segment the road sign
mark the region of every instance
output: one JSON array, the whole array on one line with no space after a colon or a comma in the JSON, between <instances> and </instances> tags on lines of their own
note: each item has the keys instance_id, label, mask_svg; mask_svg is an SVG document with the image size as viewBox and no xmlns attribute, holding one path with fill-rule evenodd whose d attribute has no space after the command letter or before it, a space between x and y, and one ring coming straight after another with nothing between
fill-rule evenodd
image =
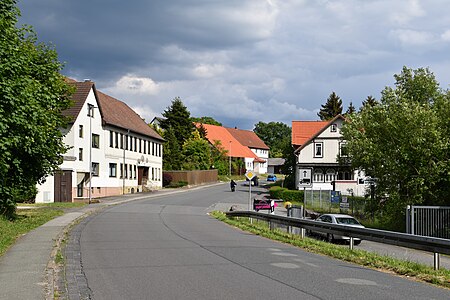
<instances>
[{"instance_id":1,"label":"road sign","mask_svg":"<svg viewBox=\"0 0 450 300\"><path fill-rule=\"evenodd\" d=\"M298 180L298 187L311 187L312 185L312 169L310 168L301 168L297 169L298 173L297 172Z\"/></svg>"},{"instance_id":2,"label":"road sign","mask_svg":"<svg viewBox=\"0 0 450 300\"><path fill-rule=\"evenodd\" d=\"M247 171L245 174L245 177L249 180L251 180L255 177L255 173L252 172L254 171L249 170L251 171Z\"/></svg>"}]
</instances>

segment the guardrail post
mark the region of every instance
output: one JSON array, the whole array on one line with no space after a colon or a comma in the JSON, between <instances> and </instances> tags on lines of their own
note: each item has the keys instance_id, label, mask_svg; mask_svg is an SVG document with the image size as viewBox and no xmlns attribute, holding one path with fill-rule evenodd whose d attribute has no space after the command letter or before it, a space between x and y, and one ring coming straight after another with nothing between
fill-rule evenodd
<instances>
[{"instance_id":1,"label":"guardrail post","mask_svg":"<svg viewBox=\"0 0 450 300\"><path fill-rule=\"evenodd\" d=\"M439 270L440 266L440 254L438 253L434 253L434 270Z\"/></svg>"},{"instance_id":2,"label":"guardrail post","mask_svg":"<svg viewBox=\"0 0 450 300\"><path fill-rule=\"evenodd\" d=\"M354 249L354 238L352 237L350 237L350 247L349 245L351 251L352 250Z\"/></svg>"},{"instance_id":3,"label":"guardrail post","mask_svg":"<svg viewBox=\"0 0 450 300\"><path fill-rule=\"evenodd\" d=\"M301 237L303 240L305 237L305 229L303 228L300 229Z\"/></svg>"}]
</instances>

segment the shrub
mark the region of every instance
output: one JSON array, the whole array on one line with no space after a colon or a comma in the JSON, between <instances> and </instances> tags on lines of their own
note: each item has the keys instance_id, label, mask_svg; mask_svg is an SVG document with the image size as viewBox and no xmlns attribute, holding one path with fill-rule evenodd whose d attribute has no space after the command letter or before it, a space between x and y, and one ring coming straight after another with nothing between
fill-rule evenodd
<instances>
[{"instance_id":1,"label":"shrub","mask_svg":"<svg viewBox=\"0 0 450 300\"><path fill-rule=\"evenodd\" d=\"M270 197L276 199L283 199L282 195L283 191L284 191L288 190L279 186L274 186L269 189L269 191Z\"/></svg>"},{"instance_id":2,"label":"shrub","mask_svg":"<svg viewBox=\"0 0 450 300\"><path fill-rule=\"evenodd\" d=\"M169 183L171 183L173 179L171 175L169 174L163 173L163 186L167 186L171 184Z\"/></svg>"},{"instance_id":3,"label":"shrub","mask_svg":"<svg viewBox=\"0 0 450 300\"><path fill-rule=\"evenodd\" d=\"M183 181L179 181L177 182L171 183L167 186L165 187L172 188L178 188L183 187L189 184L187 183L189 182Z\"/></svg>"},{"instance_id":4,"label":"shrub","mask_svg":"<svg viewBox=\"0 0 450 300\"><path fill-rule=\"evenodd\" d=\"M283 201L296 202L303 202L304 200L304 191L296 190L288 190L286 189L281 192L281 199L285 200Z\"/></svg>"}]
</instances>

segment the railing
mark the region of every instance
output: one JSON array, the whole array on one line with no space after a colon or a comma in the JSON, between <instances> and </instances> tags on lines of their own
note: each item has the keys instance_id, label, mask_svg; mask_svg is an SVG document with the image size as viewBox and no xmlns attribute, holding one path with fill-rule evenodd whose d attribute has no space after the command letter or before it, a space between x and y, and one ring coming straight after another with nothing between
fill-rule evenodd
<instances>
[{"instance_id":1,"label":"railing","mask_svg":"<svg viewBox=\"0 0 450 300\"><path fill-rule=\"evenodd\" d=\"M304 230L311 230L350 237L350 249L353 249L353 239L358 238L371 241L405 247L418 250L426 251L434 253L434 268L439 270L439 254L445 254L450 255L450 240L446 239L428 237L381 230L365 228L360 228L343 225L326 223L304 219L288 217L278 215L248 211L232 211L226 213L227 217L245 217L259 219L272 223L281 224L287 226L301 228L301 234L304 238Z\"/></svg>"},{"instance_id":2,"label":"railing","mask_svg":"<svg viewBox=\"0 0 450 300\"><path fill-rule=\"evenodd\" d=\"M406 231L409 233L418 235L442 238L446 239L450 239L450 207L438 206L407 206L406 217Z\"/></svg>"}]
</instances>

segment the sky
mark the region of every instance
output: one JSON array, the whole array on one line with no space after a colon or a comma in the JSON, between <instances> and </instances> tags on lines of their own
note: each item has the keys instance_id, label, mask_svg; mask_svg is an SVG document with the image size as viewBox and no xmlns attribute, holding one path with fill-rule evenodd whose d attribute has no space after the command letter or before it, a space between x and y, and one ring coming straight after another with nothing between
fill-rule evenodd
<instances>
[{"instance_id":1,"label":"sky","mask_svg":"<svg viewBox=\"0 0 450 300\"><path fill-rule=\"evenodd\" d=\"M446 0L314 0L76 0L17 0L21 12L20 23L33 26L40 42L54 45L61 61L65 63L63 74L77 80L89 79L95 82L97 89L126 103L148 122L168 109L174 97L179 97L194 117L211 116L225 126L251 130L259 122L282 122L290 126L293 120L318 120L317 113L331 93L335 92L343 101L344 112L351 101L357 109L369 94L379 100L383 88L394 85L393 75L401 72L403 65L412 68L429 67L442 87L447 90L450 80L450 2Z\"/></svg>"}]
</instances>

